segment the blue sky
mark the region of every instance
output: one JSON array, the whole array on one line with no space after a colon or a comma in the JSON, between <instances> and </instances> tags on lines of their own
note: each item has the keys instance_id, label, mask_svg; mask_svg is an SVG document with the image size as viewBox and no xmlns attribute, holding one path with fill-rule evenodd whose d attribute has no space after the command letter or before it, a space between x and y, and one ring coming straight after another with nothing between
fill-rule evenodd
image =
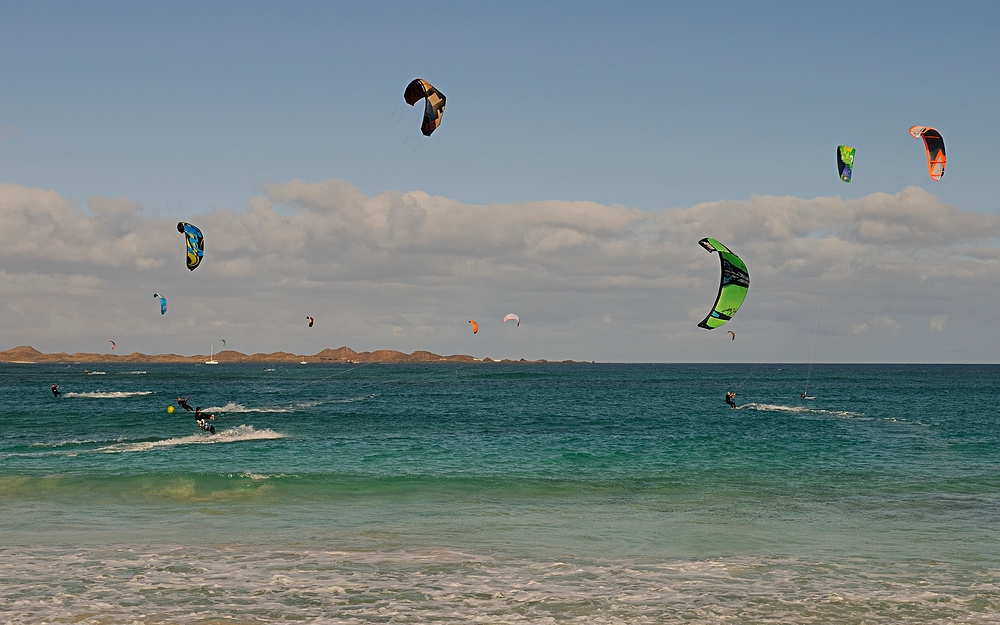
<instances>
[{"instance_id":1,"label":"blue sky","mask_svg":"<svg viewBox=\"0 0 1000 625\"><path fill-rule=\"evenodd\" d=\"M89 216L93 197L128 198L149 218L191 218L227 209L243 215L253 198L270 197L279 215L302 210L303 201L281 202L267 190L277 184L342 180L371 198L384 191L420 192L466 205L509 205L540 201L581 201L651 212L725 200L750 201L753 196L857 200L918 186L931 192L942 205L985 216L1000 214L1000 137L995 120L1000 94L1000 5L921 3L413 3L228 2L104 3L1 2L0 30L0 182L55 192ZM419 137L420 110L402 105L402 89L414 77L425 77L449 97L443 125L430 139ZM938 184L927 177L922 145L906 133L916 123L940 129L948 146L948 172ZM847 186L835 175L834 149L842 142L858 148L854 182ZM598 347L572 357L657 359L641 350L618 351ZM405 346L447 351L453 344L411 339Z\"/></svg>"},{"instance_id":2,"label":"blue sky","mask_svg":"<svg viewBox=\"0 0 1000 625\"><path fill-rule=\"evenodd\" d=\"M94 194L126 195L165 212L195 213L210 207L240 207L267 180L342 178L367 192L419 189L475 204L546 199L584 199L643 208L691 205L699 201L746 198L751 194L859 197L876 190L897 191L908 185L931 186L923 171L921 147L905 133L912 124L941 128L949 147L948 177L932 192L972 210L998 211L996 102L1000 101L999 7L986 2L946 8L939 3L639 3L622 8L616 3L387 3L71 3L7 2L0 23L0 122L19 133L0 148L3 179L60 191L79 200ZM445 126L432 140L402 144L418 122L415 110L397 126L391 118L406 83L418 75L431 81L450 97ZM858 176L849 188L830 175L833 150L841 142L858 148Z\"/></svg>"}]
</instances>

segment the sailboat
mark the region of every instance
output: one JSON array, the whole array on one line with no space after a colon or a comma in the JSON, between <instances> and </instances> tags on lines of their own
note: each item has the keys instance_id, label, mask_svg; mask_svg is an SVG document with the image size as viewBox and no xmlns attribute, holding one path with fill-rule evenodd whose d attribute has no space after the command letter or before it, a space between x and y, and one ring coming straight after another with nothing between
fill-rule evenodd
<instances>
[{"instance_id":1,"label":"sailboat","mask_svg":"<svg viewBox=\"0 0 1000 625\"><path fill-rule=\"evenodd\" d=\"M219 363L218 361L214 359L214 345L213 343L211 350L210 360L205 361L206 366L207 365L218 365Z\"/></svg>"}]
</instances>

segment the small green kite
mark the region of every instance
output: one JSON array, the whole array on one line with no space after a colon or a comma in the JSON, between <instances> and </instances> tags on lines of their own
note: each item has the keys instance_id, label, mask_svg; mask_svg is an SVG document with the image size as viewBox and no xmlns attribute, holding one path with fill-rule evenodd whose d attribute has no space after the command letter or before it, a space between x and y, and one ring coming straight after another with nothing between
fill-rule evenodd
<instances>
[{"instance_id":1,"label":"small green kite","mask_svg":"<svg viewBox=\"0 0 1000 625\"><path fill-rule=\"evenodd\" d=\"M849 146L840 145L837 150L837 155L838 169L842 182L850 183L854 164L854 159L856 150Z\"/></svg>"}]
</instances>

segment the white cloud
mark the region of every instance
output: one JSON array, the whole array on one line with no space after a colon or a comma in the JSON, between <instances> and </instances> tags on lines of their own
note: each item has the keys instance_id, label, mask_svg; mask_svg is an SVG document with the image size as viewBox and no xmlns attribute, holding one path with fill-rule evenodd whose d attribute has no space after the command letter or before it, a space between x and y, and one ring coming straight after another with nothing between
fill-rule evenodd
<instances>
[{"instance_id":1,"label":"white cloud","mask_svg":"<svg viewBox=\"0 0 1000 625\"><path fill-rule=\"evenodd\" d=\"M852 333L857 335L866 334L870 332L889 333L894 334L900 330L900 324L895 321L891 316L884 314L876 316L867 322L853 326Z\"/></svg>"},{"instance_id":2,"label":"white cloud","mask_svg":"<svg viewBox=\"0 0 1000 625\"><path fill-rule=\"evenodd\" d=\"M930 321L930 328L937 332L944 332L948 318L948 314L937 315L931 316Z\"/></svg>"},{"instance_id":3,"label":"white cloud","mask_svg":"<svg viewBox=\"0 0 1000 625\"><path fill-rule=\"evenodd\" d=\"M931 318L929 332L940 333L949 315L962 317L974 308L996 310L995 302L984 302L1000 279L1000 219L947 205L915 186L896 194L877 193L860 199L765 197L648 211L585 202L551 201L473 206L419 192L386 192L370 198L341 180L308 183L296 180L270 186L242 212L221 209L190 219L206 233L206 261L193 273L184 268L183 239L172 220L146 214L141 204L125 198L92 197L84 208L52 191L0 183L0 226L7 235L0 249L0 347L28 343L45 350L95 349L113 333L123 350L197 352L225 333L236 350L313 352L331 346L472 353L476 356L616 360L806 359L814 329L818 329L817 360L947 359L950 347L927 341L901 343L891 338L913 320ZM718 287L718 260L696 244L705 235L724 241L749 264L752 284L748 300L733 325L741 339L728 346L693 324L707 313ZM155 290L169 296L171 311L161 319L150 296ZM956 330L949 338L986 357L986 349ZM513 331L498 321L507 311L521 314L522 326ZM480 321L481 333L472 341L466 323L472 317ZM316 316L316 327L305 333L304 315Z\"/></svg>"}]
</instances>

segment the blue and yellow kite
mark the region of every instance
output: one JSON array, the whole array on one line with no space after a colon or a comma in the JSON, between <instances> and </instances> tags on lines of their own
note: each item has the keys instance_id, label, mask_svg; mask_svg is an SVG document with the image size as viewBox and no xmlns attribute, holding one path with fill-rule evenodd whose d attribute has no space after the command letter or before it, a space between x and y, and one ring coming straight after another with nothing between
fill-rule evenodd
<instances>
[{"instance_id":1,"label":"blue and yellow kite","mask_svg":"<svg viewBox=\"0 0 1000 625\"><path fill-rule=\"evenodd\" d=\"M192 271L199 266L204 254L204 237L200 229L194 225L183 222L177 224L177 231L185 235L187 248L187 253L186 264L188 269Z\"/></svg>"},{"instance_id":2,"label":"blue and yellow kite","mask_svg":"<svg viewBox=\"0 0 1000 625\"><path fill-rule=\"evenodd\" d=\"M837 149L837 165L841 180L847 183L851 182L852 175L856 150L853 147L841 145Z\"/></svg>"}]
</instances>

